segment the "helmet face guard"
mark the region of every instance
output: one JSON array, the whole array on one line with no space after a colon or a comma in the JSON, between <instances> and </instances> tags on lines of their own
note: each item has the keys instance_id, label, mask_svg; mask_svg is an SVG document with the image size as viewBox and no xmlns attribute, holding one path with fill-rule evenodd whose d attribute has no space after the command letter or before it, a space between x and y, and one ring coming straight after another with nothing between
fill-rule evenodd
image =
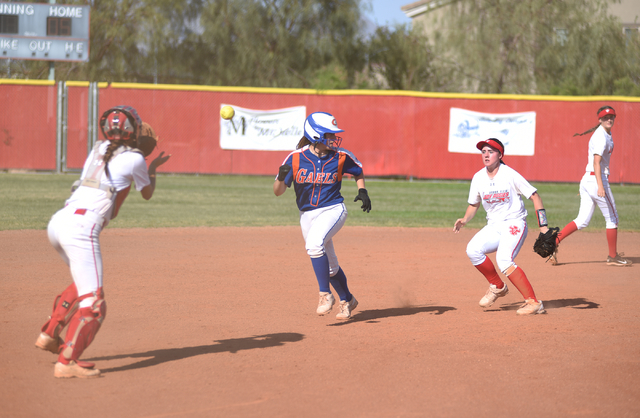
<instances>
[{"instance_id":1,"label":"helmet face guard","mask_svg":"<svg viewBox=\"0 0 640 418\"><path fill-rule=\"evenodd\" d=\"M137 112L133 107L127 106L116 106L104 112L100 120L100 128L105 139L110 140L123 140L127 141L137 138L139 130L142 125L142 122Z\"/></svg>"},{"instance_id":2,"label":"helmet face guard","mask_svg":"<svg viewBox=\"0 0 640 418\"><path fill-rule=\"evenodd\" d=\"M321 143L330 148L335 150L341 146L342 138L336 136L335 139L331 138L328 138L326 134L335 134L340 132L344 132L344 130L338 128L335 117L328 113L322 112L316 112L309 115L305 121L304 126L304 134L307 139L314 144Z\"/></svg>"}]
</instances>

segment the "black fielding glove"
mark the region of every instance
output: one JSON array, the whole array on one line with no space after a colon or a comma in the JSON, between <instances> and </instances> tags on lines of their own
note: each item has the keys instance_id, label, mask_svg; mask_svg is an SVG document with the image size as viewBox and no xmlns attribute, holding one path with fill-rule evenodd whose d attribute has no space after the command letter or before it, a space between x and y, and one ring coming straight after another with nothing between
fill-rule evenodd
<instances>
[{"instance_id":1,"label":"black fielding glove","mask_svg":"<svg viewBox=\"0 0 640 418\"><path fill-rule=\"evenodd\" d=\"M367 190L363 188L358 189L358 194L354 200L355 203L359 200L363 201L362 202L362 207L361 205L362 210L368 213L369 213L372 207L370 198L369 198Z\"/></svg>"},{"instance_id":2,"label":"black fielding glove","mask_svg":"<svg viewBox=\"0 0 640 418\"><path fill-rule=\"evenodd\" d=\"M290 171L291 171L292 167L286 164L281 166L280 165L279 172L277 178L280 181L284 181L287 175Z\"/></svg>"},{"instance_id":3,"label":"black fielding glove","mask_svg":"<svg viewBox=\"0 0 640 418\"><path fill-rule=\"evenodd\" d=\"M534 244L533 248L536 253L542 257L545 258L551 257L555 251L557 247L557 239L559 232L559 227L549 228L546 233L540 233Z\"/></svg>"}]
</instances>

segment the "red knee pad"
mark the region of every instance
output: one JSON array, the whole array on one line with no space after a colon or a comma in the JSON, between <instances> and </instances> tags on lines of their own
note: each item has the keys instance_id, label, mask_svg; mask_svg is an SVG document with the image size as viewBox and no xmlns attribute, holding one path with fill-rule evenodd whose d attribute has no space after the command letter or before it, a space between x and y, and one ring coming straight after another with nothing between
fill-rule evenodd
<instances>
[{"instance_id":1,"label":"red knee pad","mask_svg":"<svg viewBox=\"0 0 640 418\"><path fill-rule=\"evenodd\" d=\"M73 283L54 299L53 310L51 317L43 326L41 330L43 332L54 338L58 337L60 333L69 322L77 310L78 302L78 298L77 289L75 283Z\"/></svg>"},{"instance_id":2,"label":"red knee pad","mask_svg":"<svg viewBox=\"0 0 640 418\"><path fill-rule=\"evenodd\" d=\"M77 361L86 348L92 343L106 315L106 303L104 299L97 299L91 307L79 308L69 323L64 345L57 360L67 365L71 361Z\"/></svg>"}]
</instances>

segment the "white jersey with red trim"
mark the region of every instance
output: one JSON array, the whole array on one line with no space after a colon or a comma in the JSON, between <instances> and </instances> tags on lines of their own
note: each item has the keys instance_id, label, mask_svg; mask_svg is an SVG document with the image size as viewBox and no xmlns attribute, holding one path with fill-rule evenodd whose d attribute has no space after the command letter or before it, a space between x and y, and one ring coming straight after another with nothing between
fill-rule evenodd
<instances>
[{"instance_id":1,"label":"white jersey with red trim","mask_svg":"<svg viewBox=\"0 0 640 418\"><path fill-rule=\"evenodd\" d=\"M527 213L522 199L520 195L524 195L528 199L537 189L532 186L523 176L513 169L506 165L501 164L496 175L491 179L488 174L487 169L483 168L474 175L471 183L468 203L474 205L481 202L487 213L487 217L488 224L490 224L517 219L526 219Z\"/></svg>"},{"instance_id":2,"label":"white jersey with red trim","mask_svg":"<svg viewBox=\"0 0 640 418\"><path fill-rule=\"evenodd\" d=\"M609 166L611 155L613 151L614 145L611 134L607 133L605 129L601 126L599 126L590 138L588 148L588 162L586 168L586 172L594 172L594 155L600 155L602 158L600 165L604 176L609 176Z\"/></svg>"},{"instance_id":3,"label":"white jersey with red trim","mask_svg":"<svg viewBox=\"0 0 640 418\"><path fill-rule=\"evenodd\" d=\"M110 176L103 172L99 183L114 187L117 193L126 194L133 181L136 188L139 192L146 186L150 184L147 167L144 158L139 152L131 151L124 151L111 159L108 164ZM112 218L113 204L108 192L99 188L80 186L74 192L71 197L67 200L66 205L78 208L90 210L103 216L107 221ZM94 150L92 150L85 163L81 178L85 178L92 164L102 164L102 158L94 158ZM101 145L97 147L100 157L104 155L110 142L105 140ZM121 205L124 199L117 199L117 206ZM115 214L120 207L115 207Z\"/></svg>"}]
</instances>

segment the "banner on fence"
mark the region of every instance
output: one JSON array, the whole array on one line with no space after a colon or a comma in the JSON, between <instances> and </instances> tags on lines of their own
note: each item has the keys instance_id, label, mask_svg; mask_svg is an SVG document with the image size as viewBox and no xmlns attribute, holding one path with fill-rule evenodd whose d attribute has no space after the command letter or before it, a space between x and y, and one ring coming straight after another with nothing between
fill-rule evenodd
<instances>
[{"instance_id":1,"label":"banner on fence","mask_svg":"<svg viewBox=\"0 0 640 418\"><path fill-rule=\"evenodd\" d=\"M220 148L230 150L288 151L293 151L303 135L303 126L306 115L306 106L300 106L271 110L253 110L229 104L236 112L231 120L220 119ZM227 105L223 103L221 107Z\"/></svg>"},{"instance_id":2,"label":"banner on fence","mask_svg":"<svg viewBox=\"0 0 640 418\"><path fill-rule=\"evenodd\" d=\"M533 156L535 151L535 138L536 112L531 112L496 114L476 112L452 107L450 111L449 137L448 150L455 153L479 153L475 145L480 141L490 138L497 138L505 145L505 155Z\"/></svg>"}]
</instances>

